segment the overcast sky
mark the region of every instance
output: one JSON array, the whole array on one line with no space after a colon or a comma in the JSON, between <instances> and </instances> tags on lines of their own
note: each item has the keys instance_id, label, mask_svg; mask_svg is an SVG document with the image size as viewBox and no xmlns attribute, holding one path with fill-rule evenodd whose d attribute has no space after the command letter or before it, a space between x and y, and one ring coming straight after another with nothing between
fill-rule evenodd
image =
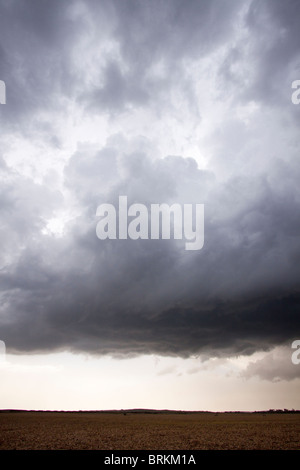
<instances>
[{"instance_id":1,"label":"overcast sky","mask_svg":"<svg viewBox=\"0 0 300 470\"><path fill-rule=\"evenodd\" d=\"M46 407L49 402L38 399L38 389L28 391L28 402L10 393L24 374L24 363L38 375L41 365L32 365L33 360L53 362L42 370L50 384L58 363L72 364L74 376L82 374L85 356L90 362L91 378L100 367L103 380L119 380L119 387L131 379L121 374L126 363L134 378L135 398L128 402L117 394L111 402L106 395L98 405L91 397L72 403L72 407L93 408L140 406L201 408L195 397L195 383L185 382L185 394L190 390L190 401L151 401L150 392L143 402L138 380L150 360L157 374L144 375L153 387L159 376L169 377L162 387L167 397L168 387L182 387L182 376L198 378L208 391L220 382L244 395L244 401L204 401L208 408L248 408L245 381L264 398L273 393L276 407L299 407L300 365L291 364L291 343L300 337L300 216L300 183L299 140L300 106L292 104L292 82L300 78L300 1L290 0L209 0L89 0L85 1L33 0L0 0L0 79L6 83L6 105L0 105L0 214L0 337L11 356L11 367L2 364L2 407ZM117 204L120 195L126 195L129 203L205 204L205 243L200 251L186 251L183 243L172 240L100 240L96 234L96 208L103 203ZM71 377L50 407L68 407L66 397L72 381ZM257 399L249 408L273 407L271 401Z\"/></svg>"}]
</instances>

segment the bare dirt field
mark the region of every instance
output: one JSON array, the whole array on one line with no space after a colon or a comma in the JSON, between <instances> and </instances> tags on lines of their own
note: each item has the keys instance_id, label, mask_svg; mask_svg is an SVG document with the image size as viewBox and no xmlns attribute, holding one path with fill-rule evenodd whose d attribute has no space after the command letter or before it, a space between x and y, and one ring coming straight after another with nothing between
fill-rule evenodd
<instances>
[{"instance_id":1,"label":"bare dirt field","mask_svg":"<svg viewBox=\"0 0 300 470\"><path fill-rule=\"evenodd\" d=\"M10 412L0 412L0 450L7 450L75 450L233 450L237 449L244 450L300 450L300 413L217 413L199 412L195 413L133 412L55 412Z\"/></svg>"}]
</instances>

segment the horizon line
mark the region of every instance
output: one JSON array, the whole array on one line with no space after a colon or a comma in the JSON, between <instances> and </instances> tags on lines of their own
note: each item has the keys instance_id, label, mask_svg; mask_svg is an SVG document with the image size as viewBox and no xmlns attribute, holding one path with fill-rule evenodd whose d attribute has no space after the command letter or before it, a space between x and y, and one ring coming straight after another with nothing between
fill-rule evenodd
<instances>
[{"instance_id":1,"label":"horizon line","mask_svg":"<svg viewBox=\"0 0 300 470\"><path fill-rule=\"evenodd\" d=\"M210 413L214 414L231 413L300 413L300 410L296 409L280 409L258 410L251 411L249 410L227 410L223 411L201 410L186 410L164 409L140 408L118 409L80 409L76 410L52 409L23 409L7 408L5 409L0 409L0 413L5 412L42 412L65 413Z\"/></svg>"}]
</instances>

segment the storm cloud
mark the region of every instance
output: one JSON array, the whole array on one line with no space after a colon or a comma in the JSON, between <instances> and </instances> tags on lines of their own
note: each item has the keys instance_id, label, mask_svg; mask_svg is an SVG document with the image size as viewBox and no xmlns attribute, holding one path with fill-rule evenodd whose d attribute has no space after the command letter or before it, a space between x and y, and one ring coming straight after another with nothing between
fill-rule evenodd
<instances>
[{"instance_id":1,"label":"storm cloud","mask_svg":"<svg viewBox=\"0 0 300 470\"><path fill-rule=\"evenodd\" d=\"M295 2L265 1L145 1L57 2L29 0L21 5L1 0L0 73L7 86L7 104L0 107L2 154L0 161L1 191L0 337L12 353L63 350L124 354L160 353L187 357L192 354L228 356L289 345L300 329L300 269L299 108L291 103L291 82L299 77L299 4ZM96 208L103 203L118 204L119 195L126 195L129 203L205 204L205 241L201 251L186 252L180 240L99 240L96 235ZM257 370L253 364L248 371L251 375Z\"/></svg>"}]
</instances>

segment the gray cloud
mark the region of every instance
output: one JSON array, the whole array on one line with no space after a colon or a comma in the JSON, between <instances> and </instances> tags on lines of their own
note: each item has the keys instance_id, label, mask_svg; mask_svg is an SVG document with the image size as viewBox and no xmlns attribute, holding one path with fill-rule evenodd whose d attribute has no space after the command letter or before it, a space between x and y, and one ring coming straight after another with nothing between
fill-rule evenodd
<instances>
[{"instance_id":1,"label":"gray cloud","mask_svg":"<svg viewBox=\"0 0 300 470\"><path fill-rule=\"evenodd\" d=\"M70 2L68 6L57 1L51 2L39 2L34 0L20 4L13 2L0 1L1 15L0 23L1 33L1 75L7 86L7 104L5 110L5 119L3 119L2 125L10 124L12 128L24 132L29 132L31 121L36 120L36 113L46 110L54 110L61 105L60 94L71 94L74 81L70 67L70 57L73 42L83 28L80 19L72 19L68 13L70 6L75 2Z\"/></svg>"},{"instance_id":2,"label":"gray cloud","mask_svg":"<svg viewBox=\"0 0 300 470\"><path fill-rule=\"evenodd\" d=\"M286 98L290 95L290 86L294 76L298 76L300 72L300 56L299 52L300 40L298 32L299 26L298 21L300 10L300 6L298 2L290 0L283 5L279 0L272 2L263 2L253 1L250 6L246 21L251 33L255 38L253 47L257 65L255 77L250 92L253 99L261 100L272 105L283 105L289 101Z\"/></svg>"},{"instance_id":3,"label":"gray cloud","mask_svg":"<svg viewBox=\"0 0 300 470\"><path fill-rule=\"evenodd\" d=\"M293 350L291 347L286 346L280 348L276 348L268 353L261 359L250 362L245 371L241 374L243 377L250 378L254 376L257 376L264 380L276 382L283 380L288 380L288 381L296 379L300 377L300 371L298 365L293 364L291 358Z\"/></svg>"},{"instance_id":4,"label":"gray cloud","mask_svg":"<svg viewBox=\"0 0 300 470\"><path fill-rule=\"evenodd\" d=\"M206 168L200 168L193 156L167 155L159 160L155 154L158 143L138 133L131 139L125 132L109 136L105 146L82 142L67 160L60 175L62 188L45 180L39 184L6 163L6 154L0 159L1 181L1 286L0 335L11 351L46 351L62 349L100 353L160 353L186 356L197 353L220 355L245 354L283 344L299 329L299 189L299 173L296 111L282 90L279 102L275 96L285 82L284 67L289 67L289 77L297 68L295 2L281 7L278 2L194 2L75 2L38 2L31 0L22 6L2 1L0 59L10 95L1 113L4 136L20 135L42 140L47 148L63 145L55 130L55 116L63 115L66 102L76 104L84 117L96 115L113 117L112 124L125 111L129 117L136 109L155 111L152 116L172 115L172 94L180 90L192 121L198 119L201 106L196 103L196 85L186 72L190 64L206 63L217 75L218 91L228 99L236 90L227 120L208 134L210 158ZM182 243L173 240L101 241L96 237L96 207L103 202L117 203L119 195L128 195L128 203L205 203L205 245L200 252L186 252ZM77 208L77 216L67 222L62 237L55 237L46 231L47 221L61 209L68 209L71 204ZM238 117L238 109L254 101L262 107L249 124ZM240 44L239 28L231 28L234 19L247 38ZM277 106L273 116L267 115L270 104ZM262 20L267 18L268 32L262 29ZM259 48L259 40L269 38ZM215 65L211 56L219 54ZM253 70L248 78L247 67Z\"/></svg>"},{"instance_id":5,"label":"gray cloud","mask_svg":"<svg viewBox=\"0 0 300 470\"><path fill-rule=\"evenodd\" d=\"M2 282L7 288L4 293L10 320L2 326L2 334L11 348L30 350L67 347L73 349L107 352L116 349L126 352L155 352L187 355L191 353L214 351L240 353L249 353L281 343L291 336L299 325L299 292L296 286L300 268L294 261L299 249L297 221L294 217L295 209L290 200L290 208L266 183L247 178L229 182L220 189L211 173L198 170L195 162L178 157L169 157L163 160L152 160L143 154L122 156L117 160L121 175L105 201L117 203L118 194L128 194L129 201L148 204L153 201L178 202L204 202L206 206L205 246L200 252L188 253L174 241L154 240L112 240L100 241L95 234L96 223L95 210L98 203L94 189L101 186L101 178L106 179L106 173L100 171L102 165L110 167L107 158L115 153L111 147L84 160L76 154L65 171L76 197L82 198L82 215L70 224L68 231L63 239L49 240L47 236L28 242L27 248L17 262L2 273ZM87 192L80 192L80 179ZM218 202L222 194L222 205ZM89 194L87 180L91 189ZM176 178L180 170L180 179Z\"/></svg>"}]
</instances>

